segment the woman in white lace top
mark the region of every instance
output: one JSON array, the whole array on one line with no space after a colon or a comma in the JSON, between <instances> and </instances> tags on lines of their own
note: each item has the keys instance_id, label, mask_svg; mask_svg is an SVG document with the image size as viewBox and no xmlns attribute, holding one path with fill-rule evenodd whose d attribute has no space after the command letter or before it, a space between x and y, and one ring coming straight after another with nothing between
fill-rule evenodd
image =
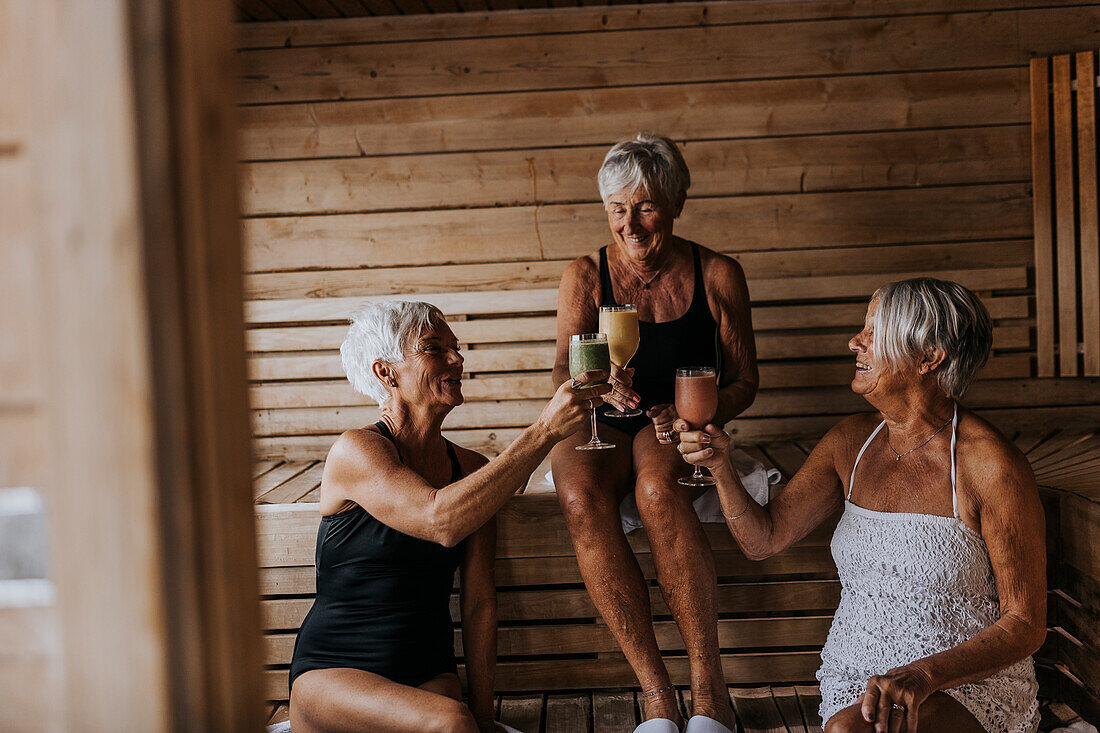
<instances>
[{"instance_id":1,"label":"woman in white lace top","mask_svg":"<svg viewBox=\"0 0 1100 733\"><path fill-rule=\"evenodd\" d=\"M1045 637L1045 560L1043 515L1033 474L1024 456L1006 437L957 402L991 351L992 331L989 314L976 296L958 284L923 278L886 285L871 299L863 330L848 342L856 361L852 386L876 411L848 417L828 432L778 499L763 508L749 498L728 461L728 437L718 428L681 433L679 448L689 461L708 467L716 478L728 528L747 556L758 560L784 550L843 507L831 545L842 585L841 599L821 658L821 711L827 733L917 731L1025 733L1037 730L1036 682L1031 657Z\"/></svg>"}]
</instances>

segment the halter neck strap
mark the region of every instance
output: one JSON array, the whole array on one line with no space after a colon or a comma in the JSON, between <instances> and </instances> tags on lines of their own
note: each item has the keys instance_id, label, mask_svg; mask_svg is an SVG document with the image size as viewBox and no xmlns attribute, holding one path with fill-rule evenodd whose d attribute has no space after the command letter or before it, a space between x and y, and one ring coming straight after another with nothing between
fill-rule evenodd
<instances>
[{"instance_id":1,"label":"halter neck strap","mask_svg":"<svg viewBox=\"0 0 1100 733\"><path fill-rule=\"evenodd\" d=\"M854 486L854 478L856 469L861 458L870 443L886 424L884 419L867 438L859 451L854 465L851 474L848 493L846 499L850 501L851 494Z\"/></svg>"},{"instance_id":2,"label":"halter neck strap","mask_svg":"<svg viewBox=\"0 0 1100 733\"><path fill-rule=\"evenodd\" d=\"M951 421L950 462L950 468L953 514L955 518L959 518L956 484L957 471L956 456L958 411L956 402L953 406L953 415ZM871 442L887 423L883 420L875 429L864 442L858 453L852 470L846 499L850 501L851 494L854 487L854 478L856 469L862 456Z\"/></svg>"}]
</instances>

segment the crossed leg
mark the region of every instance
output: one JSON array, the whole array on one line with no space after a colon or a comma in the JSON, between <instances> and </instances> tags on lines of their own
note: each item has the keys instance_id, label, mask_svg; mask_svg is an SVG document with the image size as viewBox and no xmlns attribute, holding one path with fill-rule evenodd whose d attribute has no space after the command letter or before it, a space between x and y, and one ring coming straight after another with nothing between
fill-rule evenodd
<instances>
[{"instance_id":1,"label":"crossed leg","mask_svg":"<svg viewBox=\"0 0 1100 733\"><path fill-rule=\"evenodd\" d=\"M690 468L673 446L659 444L650 425L636 436L634 444L634 460L637 476L635 492L641 518L648 537L662 595L676 622L687 651L690 668L693 712L713 718L732 729L734 720L721 663L717 624L717 575L710 545L692 505L693 489L676 483L676 479L690 473Z\"/></svg>"},{"instance_id":2,"label":"crossed leg","mask_svg":"<svg viewBox=\"0 0 1100 733\"><path fill-rule=\"evenodd\" d=\"M290 703L291 726L294 733L357 733L367 730L378 733L478 733L478 726L469 710L459 699L461 692L458 677L452 673L442 674L418 687L402 685L370 672L347 668L332 668L305 672L294 681Z\"/></svg>"},{"instance_id":3,"label":"crossed leg","mask_svg":"<svg viewBox=\"0 0 1100 733\"><path fill-rule=\"evenodd\" d=\"M944 693L938 692L930 696L918 709L918 733L984 733L984 729L967 709L955 699ZM833 715L826 723L824 729L825 733L874 733L874 725L863 719L859 701ZM899 730L904 730L903 719L891 720L890 733Z\"/></svg>"}]
</instances>

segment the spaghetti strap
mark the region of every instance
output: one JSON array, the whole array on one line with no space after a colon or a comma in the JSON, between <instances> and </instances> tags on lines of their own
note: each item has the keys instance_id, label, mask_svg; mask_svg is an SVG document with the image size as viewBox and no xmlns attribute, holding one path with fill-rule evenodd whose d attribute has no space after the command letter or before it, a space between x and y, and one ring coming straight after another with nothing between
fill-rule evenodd
<instances>
[{"instance_id":1,"label":"spaghetti strap","mask_svg":"<svg viewBox=\"0 0 1100 733\"><path fill-rule=\"evenodd\" d=\"M957 434L957 420L958 416L957 403L955 403L952 420L952 427L950 447L950 465L953 514L956 519L959 519L956 485L956 456Z\"/></svg>"},{"instance_id":2,"label":"spaghetti strap","mask_svg":"<svg viewBox=\"0 0 1100 733\"><path fill-rule=\"evenodd\" d=\"M854 485L854 479L856 468L862 456L869 445L874 438L881 430L885 424L886 424L884 419L875 429L865 441L857 455L857 457L851 473L848 492L846 499L850 502L850 498Z\"/></svg>"}]
</instances>

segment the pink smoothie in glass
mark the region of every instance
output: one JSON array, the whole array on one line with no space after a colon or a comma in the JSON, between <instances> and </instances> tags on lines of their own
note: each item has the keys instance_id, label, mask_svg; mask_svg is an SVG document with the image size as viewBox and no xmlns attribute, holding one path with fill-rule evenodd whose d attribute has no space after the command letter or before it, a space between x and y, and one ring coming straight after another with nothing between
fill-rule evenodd
<instances>
[{"instance_id":1,"label":"pink smoothie in glass","mask_svg":"<svg viewBox=\"0 0 1100 733\"><path fill-rule=\"evenodd\" d=\"M701 428L714 418L717 409L718 399L716 378L713 372L689 376L676 375L675 384L675 405L678 415L685 420L695 429Z\"/></svg>"}]
</instances>

